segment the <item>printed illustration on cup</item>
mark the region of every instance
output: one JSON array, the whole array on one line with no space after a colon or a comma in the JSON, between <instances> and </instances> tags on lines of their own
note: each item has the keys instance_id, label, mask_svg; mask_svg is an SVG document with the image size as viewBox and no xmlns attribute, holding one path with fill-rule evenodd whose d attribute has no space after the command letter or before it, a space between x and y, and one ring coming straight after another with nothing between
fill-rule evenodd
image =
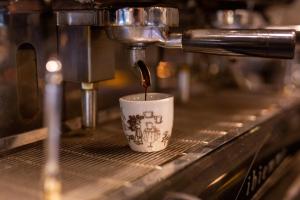
<instances>
[{"instance_id":1,"label":"printed illustration on cup","mask_svg":"<svg viewBox=\"0 0 300 200\"><path fill-rule=\"evenodd\" d=\"M137 145L147 144L149 148L152 148L154 143L156 142L160 142L164 143L165 147L168 143L169 139L168 133L167 131L163 133L161 131L158 126L160 124L164 121L161 115L155 115L153 111L146 111L142 113L144 114L129 115L129 118L126 122L126 118L122 115L122 121L124 128L133 132L133 135L128 135L127 137L130 143L130 141L132 141Z\"/></svg>"}]
</instances>

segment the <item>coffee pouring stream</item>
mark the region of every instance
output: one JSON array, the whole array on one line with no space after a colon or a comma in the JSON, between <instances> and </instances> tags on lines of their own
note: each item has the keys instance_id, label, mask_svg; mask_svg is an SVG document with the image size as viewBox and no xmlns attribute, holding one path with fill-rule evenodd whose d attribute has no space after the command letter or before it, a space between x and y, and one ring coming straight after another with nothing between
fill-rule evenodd
<instances>
[{"instance_id":1,"label":"coffee pouring stream","mask_svg":"<svg viewBox=\"0 0 300 200\"><path fill-rule=\"evenodd\" d=\"M149 86L150 88L151 84L151 77L150 72L144 61L140 60L139 60L135 63L135 67L139 69L141 77L141 83L144 88L145 92L145 102L147 99L147 91Z\"/></svg>"}]
</instances>

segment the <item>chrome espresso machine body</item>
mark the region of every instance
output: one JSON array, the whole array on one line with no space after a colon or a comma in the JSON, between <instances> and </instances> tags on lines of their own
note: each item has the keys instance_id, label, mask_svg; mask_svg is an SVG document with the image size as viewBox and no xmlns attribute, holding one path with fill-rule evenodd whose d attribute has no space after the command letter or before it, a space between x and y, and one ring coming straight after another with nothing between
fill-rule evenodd
<instances>
[{"instance_id":1,"label":"chrome espresso machine body","mask_svg":"<svg viewBox=\"0 0 300 200\"><path fill-rule=\"evenodd\" d=\"M11 1L0 1L0 79L1 83L0 100L0 197L6 199L208 199L231 199L272 198L272 188L288 172L298 173L299 162L296 155L299 147L300 102L297 96L268 91L260 94L225 88L217 91L191 92L191 98L184 103L175 103L175 119L172 137L168 148L162 151L142 154L131 151L123 135L118 108L118 97L143 90L141 84L150 84L150 75L155 86L158 65L163 60L162 73L169 62L164 56L168 51L176 52L176 56L185 56L185 52L192 52L194 59L187 64L197 65L199 52L217 55L261 57L279 59L290 59L294 57L296 41L296 31L292 29L242 29L238 27L223 29L199 27L199 23L186 22L191 26L185 26L184 16L208 12L216 12L210 8L229 6L233 10L249 4L243 0L195 1L165 1L145 0L141 1L93 0L27 0ZM289 2L285 1L253 1L250 7L261 12L270 5ZM285 197L289 188L285 188L280 195Z\"/></svg>"}]
</instances>

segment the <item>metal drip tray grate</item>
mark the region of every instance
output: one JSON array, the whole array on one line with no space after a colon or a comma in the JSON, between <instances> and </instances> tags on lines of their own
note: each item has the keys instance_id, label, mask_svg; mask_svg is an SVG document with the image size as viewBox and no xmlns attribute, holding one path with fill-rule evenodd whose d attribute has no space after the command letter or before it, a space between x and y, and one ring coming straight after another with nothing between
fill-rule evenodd
<instances>
[{"instance_id":1,"label":"metal drip tray grate","mask_svg":"<svg viewBox=\"0 0 300 200\"><path fill-rule=\"evenodd\" d=\"M149 153L139 153L131 151L128 146L122 131L120 120L116 120L102 125L93 134L81 134L85 131L75 131L62 139L62 146L60 148L64 199L89 199L98 198L109 194L124 187L130 186L131 183L146 175L154 172L158 172L167 164L189 154L191 149L204 147L212 142L225 136L229 140L239 135L252 128L258 123L273 115L281 109L277 104L277 109L274 109L274 105L279 101L274 98L260 98L257 105L254 105L252 101L241 95L234 98L236 102L232 102L232 94L224 98L221 106L214 100L205 99L191 102L190 104L176 108L175 113L175 119L173 135L169 145L167 149L159 152ZM8 153L2 154L0 158L0 189L1 199L40 199L41 195L42 171L44 161L43 146L43 142L38 142ZM264 110L270 112L261 112ZM232 137L228 137L231 133Z\"/></svg>"}]
</instances>

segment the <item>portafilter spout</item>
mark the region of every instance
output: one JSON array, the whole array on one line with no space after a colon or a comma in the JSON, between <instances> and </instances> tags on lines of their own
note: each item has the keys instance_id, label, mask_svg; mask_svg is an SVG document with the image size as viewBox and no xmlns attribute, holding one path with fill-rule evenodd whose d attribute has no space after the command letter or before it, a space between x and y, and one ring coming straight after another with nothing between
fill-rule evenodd
<instances>
[{"instance_id":1,"label":"portafilter spout","mask_svg":"<svg viewBox=\"0 0 300 200\"><path fill-rule=\"evenodd\" d=\"M150 71L146 64L145 59L145 47L141 46L137 46L139 47L130 47L130 64L133 68L135 71L139 71L141 79L141 83L143 87L147 90L147 88L151 86L151 78Z\"/></svg>"},{"instance_id":2,"label":"portafilter spout","mask_svg":"<svg viewBox=\"0 0 300 200\"><path fill-rule=\"evenodd\" d=\"M151 79L150 72L144 61L140 60L138 61L137 61L136 65L139 70L140 70L141 77L142 83L141 81L142 86L146 89L151 86Z\"/></svg>"}]
</instances>

